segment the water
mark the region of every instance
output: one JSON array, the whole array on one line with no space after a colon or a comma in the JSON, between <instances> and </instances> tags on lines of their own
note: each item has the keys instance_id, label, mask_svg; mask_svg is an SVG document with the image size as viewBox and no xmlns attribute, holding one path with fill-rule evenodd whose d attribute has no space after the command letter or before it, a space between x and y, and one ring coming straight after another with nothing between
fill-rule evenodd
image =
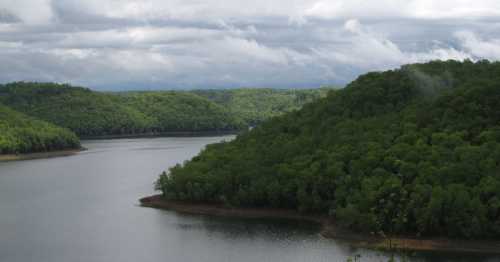
<instances>
[{"instance_id":1,"label":"water","mask_svg":"<svg viewBox=\"0 0 500 262\"><path fill-rule=\"evenodd\" d=\"M219 218L178 214L174 212L140 207L138 203L138 198L153 194L153 182L162 171L193 156L207 144L231 138L223 137L129 139L113 140L85 141L83 145L89 149L74 156L46 159L0 163L0 261L26 262L31 261L43 262L74 261L90 262L131 261L149 262L158 261L186 262L197 261L215 262L234 261L288 261L345 261L347 257L362 254L362 261L385 261L387 257L379 252L353 248L340 241L321 238L316 226L297 222L274 220L254 220ZM457 256L442 254L420 255L411 261L500 261L499 257Z\"/></svg>"}]
</instances>

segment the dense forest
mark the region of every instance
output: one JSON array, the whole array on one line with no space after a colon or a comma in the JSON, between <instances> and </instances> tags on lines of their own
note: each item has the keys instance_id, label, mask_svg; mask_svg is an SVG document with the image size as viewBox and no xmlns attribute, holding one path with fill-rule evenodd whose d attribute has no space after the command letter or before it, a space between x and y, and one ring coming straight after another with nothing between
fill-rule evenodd
<instances>
[{"instance_id":1,"label":"dense forest","mask_svg":"<svg viewBox=\"0 0 500 262\"><path fill-rule=\"evenodd\" d=\"M150 124L149 129L155 132L184 131L222 131L243 129L245 125L237 115L232 114L222 106L212 102L210 100L188 92L164 91L156 92L132 92L116 93L121 99L123 104L143 114L153 120Z\"/></svg>"},{"instance_id":2,"label":"dense forest","mask_svg":"<svg viewBox=\"0 0 500 262\"><path fill-rule=\"evenodd\" d=\"M154 120L135 110L120 103L116 97L103 93L95 92L85 88L68 86L70 85L47 83L30 83L18 82L0 86L0 101L13 109L39 119L44 120L59 126L68 128L80 136L89 136L113 134L129 134L146 132Z\"/></svg>"},{"instance_id":3,"label":"dense forest","mask_svg":"<svg viewBox=\"0 0 500 262\"><path fill-rule=\"evenodd\" d=\"M32 152L43 152L55 150L78 148L80 147L80 142L76 135L70 131L53 125L43 121L34 119L0 104L0 154L12 154Z\"/></svg>"},{"instance_id":4,"label":"dense forest","mask_svg":"<svg viewBox=\"0 0 500 262\"><path fill-rule=\"evenodd\" d=\"M196 91L121 92L97 92L86 88L70 86L66 84L19 82L9 84L0 85L0 102L16 110L28 115L71 130L81 137L88 137L106 135L140 134L170 132L225 131L235 131L244 129L248 126L260 122L264 119L297 109L305 103L317 98L325 92L321 90L306 90L294 92L274 91L264 89L250 90L242 90L238 97L246 97L227 100L214 98L236 93L222 90L205 92L212 94L208 97L199 94L204 92ZM280 95L270 95L266 98L272 92ZM247 92L254 94L246 96Z\"/></svg>"},{"instance_id":5,"label":"dense forest","mask_svg":"<svg viewBox=\"0 0 500 262\"><path fill-rule=\"evenodd\" d=\"M155 185L169 199L222 202L229 206L247 206L292 208L304 212L328 214L342 226L364 232L469 238L500 238L500 63L480 62L435 61L424 64L407 65L392 71L369 73L361 76L343 89L330 91L327 97L306 105L301 109L270 120L239 136L233 141L210 145L196 157L163 173Z\"/></svg>"},{"instance_id":6,"label":"dense forest","mask_svg":"<svg viewBox=\"0 0 500 262\"><path fill-rule=\"evenodd\" d=\"M265 120L282 114L288 112L299 109L305 104L325 96L329 90L334 87L325 87L318 89L296 89L292 90L282 89L249 89L209 90L196 90L191 92L207 98L214 102L223 106L229 110L232 114L239 117L246 125L253 126Z\"/></svg>"}]
</instances>

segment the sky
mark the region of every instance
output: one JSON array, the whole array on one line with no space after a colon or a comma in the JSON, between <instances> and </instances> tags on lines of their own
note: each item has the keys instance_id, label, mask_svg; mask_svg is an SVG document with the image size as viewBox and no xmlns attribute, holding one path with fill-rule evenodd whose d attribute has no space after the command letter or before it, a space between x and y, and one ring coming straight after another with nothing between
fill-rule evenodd
<instances>
[{"instance_id":1,"label":"sky","mask_svg":"<svg viewBox=\"0 0 500 262\"><path fill-rule=\"evenodd\" d=\"M487 59L500 60L500 1L496 0L298 0L53 0L0 0L0 83L19 81L60 82L89 87L98 90L183 89L254 87L307 88L328 85L344 85L363 73L396 68L403 64L440 59L472 60Z\"/></svg>"}]
</instances>

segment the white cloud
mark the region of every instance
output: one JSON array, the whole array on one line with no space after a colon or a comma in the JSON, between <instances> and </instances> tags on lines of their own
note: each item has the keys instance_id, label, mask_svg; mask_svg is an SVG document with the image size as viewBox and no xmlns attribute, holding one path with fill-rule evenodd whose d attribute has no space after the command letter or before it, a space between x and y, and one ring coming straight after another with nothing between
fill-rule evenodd
<instances>
[{"instance_id":1,"label":"white cloud","mask_svg":"<svg viewBox=\"0 0 500 262\"><path fill-rule=\"evenodd\" d=\"M195 0L0 0L0 11L18 17L21 22L11 18L0 21L0 82L19 80L59 81L98 87L118 88L131 84L154 87L193 87L266 86L293 87L348 82L360 73L397 67L401 64L439 59L500 59L500 24L500 2L488 0L433 1L429 0L382 0L378 1L344 0L259 0L253 1Z\"/></svg>"},{"instance_id":2,"label":"white cloud","mask_svg":"<svg viewBox=\"0 0 500 262\"><path fill-rule=\"evenodd\" d=\"M467 19L468 18L493 17L498 17L500 14L500 2L495 0L446 0L442 1L424 0L413 0L411 5L412 9L412 16L418 18L440 19L447 18Z\"/></svg>"},{"instance_id":3,"label":"white cloud","mask_svg":"<svg viewBox=\"0 0 500 262\"><path fill-rule=\"evenodd\" d=\"M62 34L62 40L52 45L71 48L80 47L99 48L97 47L124 48L148 48L152 46L171 43L181 41L193 41L203 39L219 38L226 35L224 32L210 29L194 28L162 27L155 27L148 26L144 27L131 27L120 29L116 29L97 31L86 31L66 33Z\"/></svg>"},{"instance_id":4,"label":"white cloud","mask_svg":"<svg viewBox=\"0 0 500 262\"><path fill-rule=\"evenodd\" d=\"M362 34L363 32L361 23L358 20L354 19L350 19L344 23L344 28L348 31L352 33Z\"/></svg>"},{"instance_id":5,"label":"white cloud","mask_svg":"<svg viewBox=\"0 0 500 262\"><path fill-rule=\"evenodd\" d=\"M202 20L236 19L256 17L288 17L293 24L304 24L307 18L340 19L354 18L359 19L404 18L431 19L442 19L446 18L463 19L474 19L487 17L494 18L500 16L500 2L496 0L382 0L375 1L355 0L259 0L250 1L236 0L231 1L223 0L209 0L203 1L191 0L43 0L0 0L0 8L10 11L28 23L44 23L53 20L53 7L57 7L63 11L70 11L74 13L85 13L112 18L119 18L136 19L144 21L157 19Z\"/></svg>"},{"instance_id":6,"label":"white cloud","mask_svg":"<svg viewBox=\"0 0 500 262\"><path fill-rule=\"evenodd\" d=\"M455 18L460 19L489 17L498 17L500 14L500 2L496 0L442 0L438 1L432 0L381 0L375 1L353 0L340 0L336 1L328 0L320 0L312 3L308 8L304 10L304 15L308 17L328 19L346 19L352 17L360 19L375 18L373 19L390 18L407 18L430 19L444 19Z\"/></svg>"},{"instance_id":7,"label":"white cloud","mask_svg":"<svg viewBox=\"0 0 500 262\"><path fill-rule=\"evenodd\" d=\"M477 37L473 32L461 31L454 35L459 39L465 50L466 50L476 57L481 58L486 58L490 59L499 60L500 58L500 39L491 39L487 41Z\"/></svg>"},{"instance_id":8,"label":"white cloud","mask_svg":"<svg viewBox=\"0 0 500 262\"><path fill-rule=\"evenodd\" d=\"M427 50L419 52L409 51L404 51L394 42L374 32L369 31L357 20L352 19L345 22L344 29L352 35L343 36L349 38L347 43L340 45L331 46L315 49L315 53L319 59L325 59L331 61L331 63L338 63L344 65L354 66L366 70L378 70L392 68L402 64L420 62L439 59L444 60L452 59L459 60L463 60L471 57L471 55L451 47L433 47Z\"/></svg>"},{"instance_id":9,"label":"white cloud","mask_svg":"<svg viewBox=\"0 0 500 262\"><path fill-rule=\"evenodd\" d=\"M46 23L50 22L53 16L52 10L50 6L50 0L0 0L0 10L6 10L19 18L24 22L28 24L39 24Z\"/></svg>"}]
</instances>

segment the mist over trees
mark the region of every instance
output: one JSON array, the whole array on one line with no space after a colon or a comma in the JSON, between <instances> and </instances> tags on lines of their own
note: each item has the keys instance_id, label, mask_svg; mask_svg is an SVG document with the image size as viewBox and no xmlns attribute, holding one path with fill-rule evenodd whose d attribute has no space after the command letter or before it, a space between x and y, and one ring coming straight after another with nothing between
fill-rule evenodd
<instances>
[{"instance_id":1,"label":"mist over trees","mask_svg":"<svg viewBox=\"0 0 500 262\"><path fill-rule=\"evenodd\" d=\"M302 109L274 118L239 136L233 141L210 145L197 156L182 165L177 165L161 175L155 186L169 199L222 202L229 206L280 207L296 209L303 212L328 214L345 227L360 231L418 235L472 238L499 238L500 232L500 63L480 62L435 61L430 63L406 65L396 70L369 73L361 76L343 89L331 91L327 97L306 105Z\"/></svg>"}]
</instances>

